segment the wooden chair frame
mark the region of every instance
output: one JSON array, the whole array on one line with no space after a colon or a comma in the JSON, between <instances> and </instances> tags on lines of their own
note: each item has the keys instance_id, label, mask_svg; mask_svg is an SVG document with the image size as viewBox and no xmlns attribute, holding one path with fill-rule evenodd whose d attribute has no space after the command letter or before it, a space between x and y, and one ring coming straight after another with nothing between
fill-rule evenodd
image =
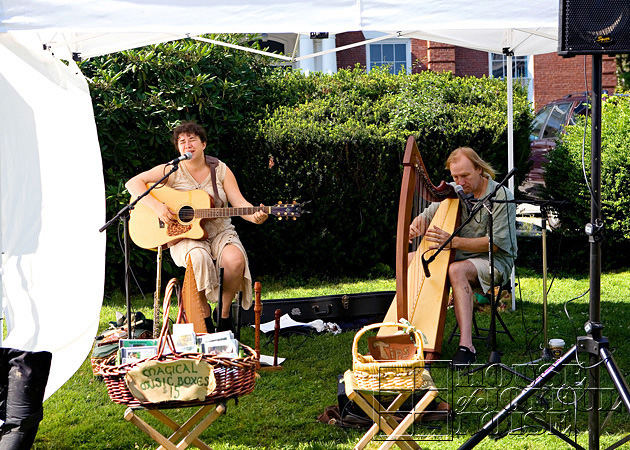
<instances>
[{"instance_id":1,"label":"wooden chair frame","mask_svg":"<svg viewBox=\"0 0 630 450\"><path fill-rule=\"evenodd\" d=\"M413 393L412 391L364 391L355 388L353 372L348 370L344 375L346 396L358 406L373 420L374 424L364 435L354 448L354 450L362 450L381 430L388 436L378 450L385 450L390 448L395 444L402 450L419 450L420 446L415 441L406 431L413 424L417 415L425 410L438 395L437 389L433 386L426 391L412 409L408 411L400 424L392 417ZM391 393L397 395L387 408L377 400L376 395Z\"/></svg>"},{"instance_id":2,"label":"wooden chair frame","mask_svg":"<svg viewBox=\"0 0 630 450\"><path fill-rule=\"evenodd\" d=\"M189 419L181 425L174 421L159 409L131 408L127 408L124 414L125 419L133 424L150 437L160 445L156 450L181 450L185 449L192 444L202 450L211 450L213 449L197 438L204 431L220 416L226 411L226 406L222 403L214 405L204 405L191 415ZM136 414L140 410L145 410L174 431L169 437L163 435Z\"/></svg>"}]
</instances>

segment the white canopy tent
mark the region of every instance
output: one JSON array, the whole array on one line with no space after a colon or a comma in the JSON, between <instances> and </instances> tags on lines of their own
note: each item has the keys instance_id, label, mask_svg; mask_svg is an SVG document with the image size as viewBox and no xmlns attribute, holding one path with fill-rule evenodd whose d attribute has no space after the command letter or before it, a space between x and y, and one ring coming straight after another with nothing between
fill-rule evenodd
<instances>
[{"instance_id":1,"label":"white canopy tent","mask_svg":"<svg viewBox=\"0 0 630 450\"><path fill-rule=\"evenodd\" d=\"M15 31L37 32L43 42L56 42L57 52L65 51L78 52L87 57L202 33L308 33L312 31L326 31L332 33L359 30L412 33L415 37L500 53L504 47L510 47L517 56L556 51L558 2L551 0L534 0L530 2L511 0L486 0L482 2L427 0L322 0L317 2L302 0L272 0L264 2L249 0L216 1L192 0L181 2L170 0L3 0L0 22L0 32Z\"/></svg>"},{"instance_id":2,"label":"white canopy tent","mask_svg":"<svg viewBox=\"0 0 630 450\"><path fill-rule=\"evenodd\" d=\"M519 56L557 51L558 2L554 0L487 0L482 2L430 0L272 0L264 2L257 0L39 0L3 0L0 4L0 166L3 308L8 334L3 345L26 350L50 350L54 355L46 396L53 394L78 368L89 352L97 327L103 293L105 237L97 231L105 223L104 192L100 153L87 83L71 59L74 52L84 58L207 33L307 33L312 32L379 31L499 53L506 49Z\"/></svg>"}]
</instances>

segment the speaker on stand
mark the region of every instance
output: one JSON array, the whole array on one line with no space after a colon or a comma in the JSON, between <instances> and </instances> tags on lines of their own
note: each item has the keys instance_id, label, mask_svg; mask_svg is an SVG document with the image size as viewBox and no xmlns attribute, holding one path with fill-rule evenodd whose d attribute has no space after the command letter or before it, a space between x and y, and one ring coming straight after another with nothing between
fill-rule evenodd
<instances>
[{"instance_id":1,"label":"speaker on stand","mask_svg":"<svg viewBox=\"0 0 630 450\"><path fill-rule=\"evenodd\" d=\"M458 449L465 450L472 449L513 412L518 410L534 394L561 371L566 364L577 357L578 353L587 353L589 358L588 378L589 428L589 450L598 450L600 442L600 364L606 369L618 394L618 398L630 414L630 388L610 351L610 343L602 332L604 326L601 315L601 242L603 238L604 222L601 216L601 120L602 98L602 55L609 55L630 53L630 2L626 0L560 0L560 8L558 38L558 54L562 56L592 55L591 163L591 221L585 226L590 248L590 281L589 318L584 327L587 336L577 337L577 343L527 386L514 399ZM561 433L553 433L576 448L583 448ZM616 448L630 440L630 436L626 436L608 448Z\"/></svg>"},{"instance_id":2,"label":"speaker on stand","mask_svg":"<svg viewBox=\"0 0 630 450\"><path fill-rule=\"evenodd\" d=\"M562 56L591 55L606 55L630 53L630 3L626 0L560 0L558 54Z\"/></svg>"}]
</instances>

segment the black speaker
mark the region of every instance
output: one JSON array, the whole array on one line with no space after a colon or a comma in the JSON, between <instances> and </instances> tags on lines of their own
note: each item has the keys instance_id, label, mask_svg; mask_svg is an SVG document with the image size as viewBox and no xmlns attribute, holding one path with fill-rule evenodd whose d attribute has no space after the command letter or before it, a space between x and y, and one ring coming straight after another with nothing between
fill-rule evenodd
<instances>
[{"instance_id":1,"label":"black speaker","mask_svg":"<svg viewBox=\"0 0 630 450\"><path fill-rule=\"evenodd\" d=\"M564 56L604 54L608 55L630 53L630 2L626 0L560 0L558 54Z\"/></svg>"}]
</instances>

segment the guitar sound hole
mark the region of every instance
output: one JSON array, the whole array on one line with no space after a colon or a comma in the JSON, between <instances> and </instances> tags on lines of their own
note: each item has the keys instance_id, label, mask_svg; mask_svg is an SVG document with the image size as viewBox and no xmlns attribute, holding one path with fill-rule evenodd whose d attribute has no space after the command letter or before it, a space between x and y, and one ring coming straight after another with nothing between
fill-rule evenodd
<instances>
[{"instance_id":1,"label":"guitar sound hole","mask_svg":"<svg viewBox=\"0 0 630 450\"><path fill-rule=\"evenodd\" d=\"M185 206L180 209L178 213L179 221L182 223L187 223L191 222L194 218L194 209L189 206Z\"/></svg>"}]
</instances>

